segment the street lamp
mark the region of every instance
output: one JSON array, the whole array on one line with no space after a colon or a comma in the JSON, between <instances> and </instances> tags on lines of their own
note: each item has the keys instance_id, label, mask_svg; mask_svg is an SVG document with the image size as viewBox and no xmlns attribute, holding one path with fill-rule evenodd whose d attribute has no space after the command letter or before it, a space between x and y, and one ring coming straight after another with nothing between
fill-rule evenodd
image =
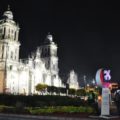
<instances>
[{"instance_id":1,"label":"street lamp","mask_svg":"<svg viewBox=\"0 0 120 120\"><path fill-rule=\"evenodd\" d=\"M95 80L93 78L92 83L94 86L95 84Z\"/></svg>"},{"instance_id":2,"label":"street lamp","mask_svg":"<svg viewBox=\"0 0 120 120\"><path fill-rule=\"evenodd\" d=\"M85 75L83 76L84 82L85 87L84 87L86 91L86 76Z\"/></svg>"},{"instance_id":3,"label":"street lamp","mask_svg":"<svg viewBox=\"0 0 120 120\"><path fill-rule=\"evenodd\" d=\"M89 93L89 88L90 86L91 85L87 84L87 89Z\"/></svg>"}]
</instances>

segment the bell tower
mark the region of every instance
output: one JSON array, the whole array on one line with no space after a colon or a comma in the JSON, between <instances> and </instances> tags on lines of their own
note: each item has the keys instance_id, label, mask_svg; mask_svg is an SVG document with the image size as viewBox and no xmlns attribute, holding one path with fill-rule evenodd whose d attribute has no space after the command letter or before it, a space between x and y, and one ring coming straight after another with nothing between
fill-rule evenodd
<instances>
[{"instance_id":1,"label":"bell tower","mask_svg":"<svg viewBox=\"0 0 120 120\"><path fill-rule=\"evenodd\" d=\"M4 12L1 20L0 21L0 92L4 92L5 87L6 83L6 74L8 69L11 69L12 66L17 65L17 64L19 60L19 50L20 44L18 40L19 30L20 29L18 25L16 23L13 18L13 14L11 10L10 11L10 7L9 5L7 11Z\"/></svg>"},{"instance_id":2,"label":"bell tower","mask_svg":"<svg viewBox=\"0 0 120 120\"><path fill-rule=\"evenodd\" d=\"M53 42L53 36L50 34L49 33L46 37L45 41L43 46L41 46L41 52L42 50L41 55L42 59L45 61L45 65L48 70L49 70L52 77L51 79L52 79L51 85L53 85L53 80L56 79L57 75L58 76L59 69L58 68L58 64L57 49L58 48L57 45L56 46L55 42Z\"/></svg>"}]
</instances>

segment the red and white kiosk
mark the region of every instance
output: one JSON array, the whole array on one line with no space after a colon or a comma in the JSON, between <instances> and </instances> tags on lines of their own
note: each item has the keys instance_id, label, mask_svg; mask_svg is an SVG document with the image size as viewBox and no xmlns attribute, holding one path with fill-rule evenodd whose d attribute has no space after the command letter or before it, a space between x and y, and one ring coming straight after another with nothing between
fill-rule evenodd
<instances>
[{"instance_id":1,"label":"red and white kiosk","mask_svg":"<svg viewBox=\"0 0 120 120\"><path fill-rule=\"evenodd\" d=\"M102 68L98 70L96 74L96 82L97 86L98 86L102 88L102 92L101 107L101 116L109 116L110 114L110 103L111 95L109 87L110 87L111 74L109 73L112 71L105 69Z\"/></svg>"}]
</instances>

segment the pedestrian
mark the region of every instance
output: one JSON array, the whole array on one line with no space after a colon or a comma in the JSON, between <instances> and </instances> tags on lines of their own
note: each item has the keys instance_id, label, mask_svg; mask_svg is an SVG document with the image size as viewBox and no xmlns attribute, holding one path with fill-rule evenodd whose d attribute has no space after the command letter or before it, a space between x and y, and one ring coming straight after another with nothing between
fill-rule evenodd
<instances>
[{"instance_id":1,"label":"pedestrian","mask_svg":"<svg viewBox=\"0 0 120 120\"><path fill-rule=\"evenodd\" d=\"M118 113L120 116L120 90L117 90L115 93L115 101Z\"/></svg>"}]
</instances>

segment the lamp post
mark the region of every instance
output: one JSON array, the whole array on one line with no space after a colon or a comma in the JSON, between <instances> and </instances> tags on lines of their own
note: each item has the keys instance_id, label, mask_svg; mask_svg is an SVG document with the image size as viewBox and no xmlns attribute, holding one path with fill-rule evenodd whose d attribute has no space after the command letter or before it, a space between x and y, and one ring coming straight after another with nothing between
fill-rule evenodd
<instances>
[{"instance_id":1,"label":"lamp post","mask_svg":"<svg viewBox=\"0 0 120 120\"><path fill-rule=\"evenodd\" d=\"M68 97L69 91L69 83L66 83L66 94Z\"/></svg>"},{"instance_id":2,"label":"lamp post","mask_svg":"<svg viewBox=\"0 0 120 120\"><path fill-rule=\"evenodd\" d=\"M89 93L89 88L90 86L91 85L87 84L87 89Z\"/></svg>"},{"instance_id":3,"label":"lamp post","mask_svg":"<svg viewBox=\"0 0 120 120\"><path fill-rule=\"evenodd\" d=\"M95 84L95 80L93 78L92 83L94 86Z\"/></svg>"},{"instance_id":4,"label":"lamp post","mask_svg":"<svg viewBox=\"0 0 120 120\"><path fill-rule=\"evenodd\" d=\"M92 82L92 86L94 90L95 88L95 80L93 78Z\"/></svg>"},{"instance_id":5,"label":"lamp post","mask_svg":"<svg viewBox=\"0 0 120 120\"><path fill-rule=\"evenodd\" d=\"M84 86L86 92L86 76L85 75L83 76L84 82L85 88Z\"/></svg>"}]
</instances>

